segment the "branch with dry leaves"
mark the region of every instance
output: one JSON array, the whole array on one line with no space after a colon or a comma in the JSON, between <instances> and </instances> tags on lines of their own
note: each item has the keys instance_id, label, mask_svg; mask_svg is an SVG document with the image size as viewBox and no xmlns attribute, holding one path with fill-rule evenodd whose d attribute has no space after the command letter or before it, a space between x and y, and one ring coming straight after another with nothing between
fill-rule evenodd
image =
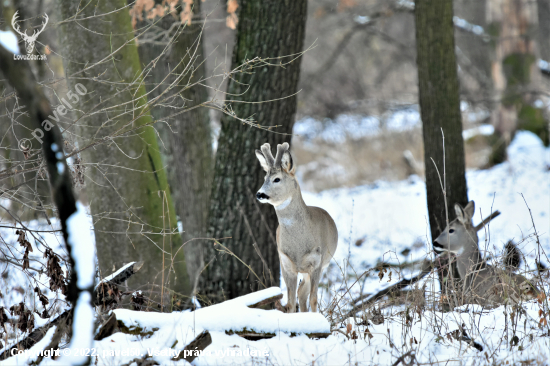
<instances>
[{"instance_id":1,"label":"branch with dry leaves","mask_svg":"<svg viewBox=\"0 0 550 366\"><path fill-rule=\"evenodd\" d=\"M28 349L32 347L44 337L48 330L57 325L59 332L66 332L65 326L72 324L72 309L68 309L44 326L34 329L29 335L22 340L5 349L0 355L0 360L4 360L12 356L11 349ZM110 276L106 277L99 282L94 291L93 303L94 307L105 303L105 294L100 290L107 288L112 289L124 282L142 268L143 262L133 262L124 266ZM2 319L3 310L0 307L0 322ZM25 312L25 309L20 310Z\"/></svg>"}]
</instances>

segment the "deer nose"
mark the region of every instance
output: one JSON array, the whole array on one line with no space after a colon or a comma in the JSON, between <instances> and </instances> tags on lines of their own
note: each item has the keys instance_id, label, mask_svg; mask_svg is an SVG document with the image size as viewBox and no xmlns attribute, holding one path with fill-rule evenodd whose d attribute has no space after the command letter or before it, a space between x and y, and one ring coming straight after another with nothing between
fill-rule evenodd
<instances>
[{"instance_id":1,"label":"deer nose","mask_svg":"<svg viewBox=\"0 0 550 366\"><path fill-rule=\"evenodd\" d=\"M445 249L443 245L442 245L436 241L433 242L434 250L437 254L439 254L446 250Z\"/></svg>"},{"instance_id":2,"label":"deer nose","mask_svg":"<svg viewBox=\"0 0 550 366\"><path fill-rule=\"evenodd\" d=\"M256 194L256 198L259 200L265 199L269 199L269 195L268 197L265 193L259 192Z\"/></svg>"}]
</instances>

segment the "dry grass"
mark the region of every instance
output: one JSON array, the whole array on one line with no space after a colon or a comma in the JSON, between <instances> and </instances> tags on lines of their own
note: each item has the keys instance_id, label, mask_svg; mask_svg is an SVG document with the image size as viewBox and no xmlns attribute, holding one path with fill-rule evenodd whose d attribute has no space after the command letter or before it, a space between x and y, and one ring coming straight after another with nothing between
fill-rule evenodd
<instances>
[{"instance_id":1,"label":"dry grass","mask_svg":"<svg viewBox=\"0 0 550 366\"><path fill-rule=\"evenodd\" d=\"M372 183L378 180L391 181L404 180L413 173L423 177L424 172L422 130L419 128L408 131L383 131L379 135L357 138L350 136L342 143L335 143L316 138L308 142L298 136L294 136L292 140L292 151L298 165L297 171L303 183L302 188L307 191L317 192L328 189L343 187L352 187ZM465 141L466 169L476 169L483 168L486 164L490 149L485 137L478 135ZM414 169L407 163L403 153L407 150L411 152L416 164Z\"/></svg>"}]
</instances>

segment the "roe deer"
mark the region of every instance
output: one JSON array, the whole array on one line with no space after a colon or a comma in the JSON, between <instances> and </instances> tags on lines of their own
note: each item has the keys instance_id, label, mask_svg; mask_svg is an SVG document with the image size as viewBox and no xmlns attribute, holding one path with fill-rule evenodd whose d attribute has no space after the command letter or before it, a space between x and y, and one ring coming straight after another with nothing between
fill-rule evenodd
<instances>
[{"instance_id":1,"label":"roe deer","mask_svg":"<svg viewBox=\"0 0 550 366\"><path fill-rule=\"evenodd\" d=\"M517 303L523 299L534 298L539 294L538 289L523 276L489 265L482 259L478 244L477 232L471 221L475 211L475 201L470 201L463 209L458 203L454 206L457 218L450 223L434 242L435 251L439 253L446 251L457 254L457 266L460 278L463 282L462 297L462 303L472 303L482 305L496 305L510 302Z\"/></svg>"},{"instance_id":2,"label":"roe deer","mask_svg":"<svg viewBox=\"0 0 550 366\"><path fill-rule=\"evenodd\" d=\"M296 297L297 277L298 273L304 274L304 279L299 286L298 293L300 311L306 312L308 295L310 299L310 307L313 312L317 312L317 294L319 282L322 272L328 265L336 250L338 238L337 228L331 216L324 210L320 208L306 205L303 201L300 188L295 175L296 168L289 150L289 146L286 142L277 146L277 153L274 159L269 143L261 145L261 150L254 151L262 167L266 171L265 182L256 195L257 199L263 203L268 203L274 206L278 219L279 225L276 232L276 240L283 277L288 289L288 302L286 310L291 313L296 311Z\"/></svg>"}]
</instances>

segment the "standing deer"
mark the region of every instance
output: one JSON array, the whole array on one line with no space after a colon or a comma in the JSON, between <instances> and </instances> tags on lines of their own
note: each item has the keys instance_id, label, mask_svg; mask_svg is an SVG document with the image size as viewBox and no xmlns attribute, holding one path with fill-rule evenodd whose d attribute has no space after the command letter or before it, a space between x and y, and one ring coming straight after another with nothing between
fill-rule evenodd
<instances>
[{"instance_id":1,"label":"standing deer","mask_svg":"<svg viewBox=\"0 0 550 366\"><path fill-rule=\"evenodd\" d=\"M478 245L477 231L471 222L475 211L475 201L470 201L463 209L458 203L454 206L457 216L438 237L434 242L434 246L437 253L445 251L457 254L457 267L463 284L462 297L463 303L473 303L483 305L496 305L510 302L517 303L524 299L536 297L539 293L538 289L523 276L513 273L509 270L505 270L488 265L482 258Z\"/></svg>"},{"instance_id":2,"label":"standing deer","mask_svg":"<svg viewBox=\"0 0 550 366\"><path fill-rule=\"evenodd\" d=\"M289 146L286 142L277 146L277 153L275 159L272 154L270 145L267 143L261 146L261 150L254 151L262 167L266 172L265 181L261 189L257 192L256 197L261 203L268 203L274 206L278 219L279 225L276 232L276 239L283 277L287 286L288 294L287 312L296 312L296 290L298 272L305 276L298 289L299 307L302 312L307 312L307 300L309 294L311 311L316 312L318 304L317 297L318 286L323 269L327 267L337 248L338 234L336 226L330 215L324 210L318 207L308 206L304 203L299 185L295 176L296 168L289 150Z\"/></svg>"}]
</instances>

